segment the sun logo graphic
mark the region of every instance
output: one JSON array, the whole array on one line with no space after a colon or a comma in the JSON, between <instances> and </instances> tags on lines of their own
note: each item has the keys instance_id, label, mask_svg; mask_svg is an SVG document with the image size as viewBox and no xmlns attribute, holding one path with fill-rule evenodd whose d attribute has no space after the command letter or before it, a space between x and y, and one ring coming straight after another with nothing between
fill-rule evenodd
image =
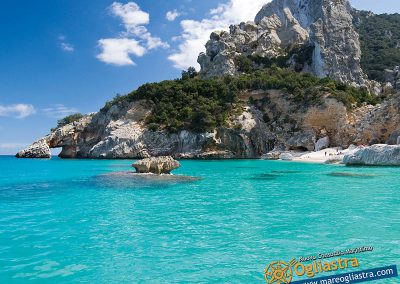
<instances>
[{"instance_id":1,"label":"sun logo graphic","mask_svg":"<svg viewBox=\"0 0 400 284\"><path fill-rule=\"evenodd\" d=\"M289 263L289 264L284 261L275 261L269 264L266 268L264 272L264 277L267 283L272 284L287 284L291 282L292 281L293 271L292 267L297 263L296 259L292 259Z\"/></svg>"}]
</instances>

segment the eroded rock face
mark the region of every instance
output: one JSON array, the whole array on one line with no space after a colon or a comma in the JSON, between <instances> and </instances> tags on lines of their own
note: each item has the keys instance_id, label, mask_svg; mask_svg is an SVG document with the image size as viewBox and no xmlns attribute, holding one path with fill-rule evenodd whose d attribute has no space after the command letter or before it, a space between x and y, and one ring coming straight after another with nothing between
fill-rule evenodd
<instances>
[{"instance_id":1,"label":"eroded rock face","mask_svg":"<svg viewBox=\"0 0 400 284\"><path fill-rule=\"evenodd\" d=\"M45 138L44 138L35 142L26 149L23 150L17 153L16 156L18 158L51 158L51 155L50 148Z\"/></svg>"},{"instance_id":2,"label":"eroded rock face","mask_svg":"<svg viewBox=\"0 0 400 284\"><path fill-rule=\"evenodd\" d=\"M345 155L343 161L347 165L356 165L379 166L400 166L400 145L394 145L378 144L369 147L365 147L349 154Z\"/></svg>"},{"instance_id":3,"label":"eroded rock face","mask_svg":"<svg viewBox=\"0 0 400 284\"><path fill-rule=\"evenodd\" d=\"M396 67L392 70L388 69L385 70L385 80L389 85L386 86L388 89L393 88L400 90L400 66L394 66Z\"/></svg>"},{"instance_id":4,"label":"eroded rock face","mask_svg":"<svg viewBox=\"0 0 400 284\"><path fill-rule=\"evenodd\" d=\"M227 75L235 75L239 73L239 69L234 59L239 55L250 56L259 56L265 58L271 58L286 55L288 51L300 46L313 46L312 62L311 66L303 65L303 70L320 77L327 77L344 82L353 82L359 85L365 85L364 75L360 66L361 51L359 37L352 24L351 7L347 0L274 0L264 6L255 18L255 22L249 22L231 26L229 32L223 31L213 32L206 46L206 52L199 55L198 61L201 66L201 74L205 77L210 77Z\"/></svg>"},{"instance_id":5,"label":"eroded rock face","mask_svg":"<svg viewBox=\"0 0 400 284\"><path fill-rule=\"evenodd\" d=\"M327 96L320 104L312 106L303 106L292 100L289 94L274 90L256 91L240 94L241 102L248 102L251 96L254 102L244 107L240 114L232 114L224 127L220 127L209 133L196 133L184 130L177 133L168 133L162 130L153 131L147 128L145 121L151 110L140 100L127 105L113 107L108 110L86 116L80 120L60 128L45 137L17 155L21 157L50 157L50 148L63 148L59 157L66 158L129 159L139 159L157 156L170 156L181 159L202 159L259 158L263 156L272 159L280 158L278 154L266 156L270 152L282 153L289 150L313 151L315 146L319 147L326 146L329 137L329 146L347 148L350 144L361 145L369 145L375 143L396 143L400 132L400 95L395 95L384 103L374 106L364 106L351 111L346 110L343 104Z\"/></svg>"},{"instance_id":6,"label":"eroded rock face","mask_svg":"<svg viewBox=\"0 0 400 284\"><path fill-rule=\"evenodd\" d=\"M400 131L398 130L395 131L391 134L386 142L386 144L393 145L395 145L400 144Z\"/></svg>"},{"instance_id":7,"label":"eroded rock face","mask_svg":"<svg viewBox=\"0 0 400 284\"><path fill-rule=\"evenodd\" d=\"M293 135L287 142L288 147L289 145L289 150L304 150L313 151L315 147L316 137L315 133L312 131L301 131L303 132L298 132Z\"/></svg>"},{"instance_id":8,"label":"eroded rock face","mask_svg":"<svg viewBox=\"0 0 400 284\"><path fill-rule=\"evenodd\" d=\"M138 159L156 156L172 156L176 158L215 159L244 158L256 158L271 150L270 145L270 139L274 139L262 117L262 113L254 107L248 107L244 113L231 121L231 126L216 129L210 133L196 133L184 130L177 133L169 133L163 130L153 131L147 128L145 121L151 110L140 100L125 106L113 106L106 112L101 112L89 115L76 122L59 128L44 138L49 148L63 148L59 156L63 158L129 159ZM235 127L236 122L241 125L240 129Z\"/></svg>"},{"instance_id":9,"label":"eroded rock face","mask_svg":"<svg viewBox=\"0 0 400 284\"><path fill-rule=\"evenodd\" d=\"M315 145L315 151L319 151L325 149L329 147L330 140L328 136L326 136L322 138L317 141Z\"/></svg>"},{"instance_id":10,"label":"eroded rock face","mask_svg":"<svg viewBox=\"0 0 400 284\"><path fill-rule=\"evenodd\" d=\"M155 157L147 158L140 160L136 162L132 165L136 170L137 173L143 173L166 174L170 174L172 170L176 169L180 167L180 163L169 156L165 156L161 157Z\"/></svg>"}]
</instances>

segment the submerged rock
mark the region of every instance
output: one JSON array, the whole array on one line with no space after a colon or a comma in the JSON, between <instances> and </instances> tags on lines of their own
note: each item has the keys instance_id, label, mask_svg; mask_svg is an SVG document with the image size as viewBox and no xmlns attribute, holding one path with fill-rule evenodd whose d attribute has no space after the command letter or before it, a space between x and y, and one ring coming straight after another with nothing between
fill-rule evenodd
<instances>
[{"instance_id":1,"label":"submerged rock","mask_svg":"<svg viewBox=\"0 0 400 284\"><path fill-rule=\"evenodd\" d=\"M356 173L338 172L333 172L328 174L328 175L333 177L358 178L371 178L376 177L379 175L369 174L360 174Z\"/></svg>"},{"instance_id":2,"label":"submerged rock","mask_svg":"<svg viewBox=\"0 0 400 284\"><path fill-rule=\"evenodd\" d=\"M17 153L16 156L18 158L51 158L51 154L49 145L47 143L46 139L41 139L35 142L27 148Z\"/></svg>"},{"instance_id":3,"label":"submerged rock","mask_svg":"<svg viewBox=\"0 0 400 284\"><path fill-rule=\"evenodd\" d=\"M262 173L264 174L259 174L251 177L248 179L252 180L256 180L265 181L274 180L280 177L280 175L271 173Z\"/></svg>"},{"instance_id":4,"label":"submerged rock","mask_svg":"<svg viewBox=\"0 0 400 284\"><path fill-rule=\"evenodd\" d=\"M94 177L94 181L102 187L108 188L125 189L151 189L155 187L157 188L160 187L164 189L169 186L184 183L189 183L201 180L201 178L197 177L181 175L176 175L168 174L164 175L150 174L152 173L144 174L138 173L131 171L125 171L121 172L117 171L119 172L115 172L99 175Z\"/></svg>"},{"instance_id":5,"label":"submerged rock","mask_svg":"<svg viewBox=\"0 0 400 284\"><path fill-rule=\"evenodd\" d=\"M180 163L169 156L162 156L160 157L153 157L140 160L136 162L132 165L136 170L137 173L144 173L165 174L170 174L172 170L176 169L180 167Z\"/></svg>"},{"instance_id":6,"label":"submerged rock","mask_svg":"<svg viewBox=\"0 0 400 284\"><path fill-rule=\"evenodd\" d=\"M347 165L357 165L380 166L400 166L400 145L395 145L377 144L372 146L363 148L345 155L343 161Z\"/></svg>"}]
</instances>

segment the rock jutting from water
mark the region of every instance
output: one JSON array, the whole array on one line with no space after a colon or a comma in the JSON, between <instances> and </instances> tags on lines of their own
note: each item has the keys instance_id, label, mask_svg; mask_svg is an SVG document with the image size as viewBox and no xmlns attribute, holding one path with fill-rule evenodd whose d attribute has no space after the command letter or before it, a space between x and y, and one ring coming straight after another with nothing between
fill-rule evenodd
<instances>
[{"instance_id":1,"label":"rock jutting from water","mask_svg":"<svg viewBox=\"0 0 400 284\"><path fill-rule=\"evenodd\" d=\"M136 170L137 173L142 173L165 174L170 174L172 170L176 169L180 167L180 163L169 156L163 156L159 157L155 157L147 158L140 160L136 162L132 165Z\"/></svg>"},{"instance_id":2,"label":"rock jutting from water","mask_svg":"<svg viewBox=\"0 0 400 284\"><path fill-rule=\"evenodd\" d=\"M41 139L35 142L26 149L19 152L16 155L17 158L51 158L51 153L50 148L45 139Z\"/></svg>"},{"instance_id":3,"label":"rock jutting from water","mask_svg":"<svg viewBox=\"0 0 400 284\"><path fill-rule=\"evenodd\" d=\"M356 151L350 153L344 156L343 163L347 165L355 165L378 166L400 166L400 145L394 145L379 144L368 147L363 147Z\"/></svg>"}]
</instances>

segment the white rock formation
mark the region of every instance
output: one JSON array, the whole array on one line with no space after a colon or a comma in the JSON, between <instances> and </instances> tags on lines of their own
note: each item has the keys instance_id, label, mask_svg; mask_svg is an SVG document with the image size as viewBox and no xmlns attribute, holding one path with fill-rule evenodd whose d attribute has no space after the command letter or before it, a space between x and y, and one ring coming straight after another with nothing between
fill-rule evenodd
<instances>
[{"instance_id":1,"label":"white rock formation","mask_svg":"<svg viewBox=\"0 0 400 284\"><path fill-rule=\"evenodd\" d=\"M16 155L17 158L50 158L51 156L50 148L46 140L47 139L41 139L35 142L26 149L19 152Z\"/></svg>"},{"instance_id":2,"label":"white rock formation","mask_svg":"<svg viewBox=\"0 0 400 284\"><path fill-rule=\"evenodd\" d=\"M330 140L328 136L324 136L326 137L321 138L316 142L315 147L315 151L318 151L328 148L330 143Z\"/></svg>"},{"instance_id":3,"label":"white rock formation","mask_svg":"<svg viewBox=\"0 0 400 284\"><path fill-rule=\"evenodd\" d=\"M137 173L143 173L166 174L170 174L172 170L176 169L180 167L180 163L169 156L163 156L159 157L155 157L147 158L140 160L136 162L132 165L136 170Z\"/></svg>"},{"instance_id":4,"label":"white rock formation","mask_svg":"<svg viewBox=\"0 0 400 284\"><path fill-rule=\"evenodd\" d=\"M291 153L282 153L281 155L280 153L279 159L285 161L292 161L294 157L293 156Z\"/></svg>"},{"instance_id":5,"label":"white rock formation","mask_svg":"<svg viewBox=\"0 0 400 284\"><path fill-rule=\"evenodd\" d=\"M400 166L400 145L395 145L378 144L371 146L362 148L358 150L345 155L343 161L344 164L349 165L356 165L379 166Z\"/></svg>"},{"instance_id":6,"label":"white rock formation","mask_svg":"<svg viewBox=\"0 0 400 284\"><path fill-rule=\"evenodd\" d=\"M318 77L328 77L345 82L354 82L359 85L366 84L360 64L361 53L359 37L352 24L351 6L347 0L275 0L265 5L257 15L254 22L241 23L230 27L230 32L218 31L212 33L206 47L206 52L199 55L198 61L201 66L201 74L205 77L222 76L227 74L232 75L240 73L234 59L239 55L272 58L285 55L291 50L300 46L309 46L313 47L312 61L311 66L303 66L304 70L310 71Z\"/></svg>"}]
</instances>

